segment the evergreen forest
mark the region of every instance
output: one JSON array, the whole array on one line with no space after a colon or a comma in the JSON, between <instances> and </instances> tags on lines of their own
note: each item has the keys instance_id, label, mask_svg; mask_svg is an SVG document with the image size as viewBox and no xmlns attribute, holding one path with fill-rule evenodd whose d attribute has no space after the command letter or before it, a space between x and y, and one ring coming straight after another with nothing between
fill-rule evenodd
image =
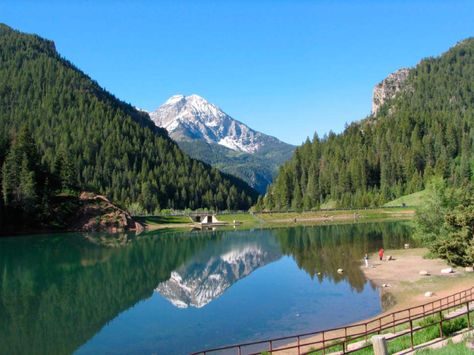
<instances>
[{"instance_id":1,"label":"evergreen forest","mask_svg":"<svg viewBox=\"0 0 474 355\"><path fill-rule=\"evenodd\" d=\"M330 201L338 207L354 207L379 206L398 197L424 189L426 184L435 176L445 179L450 187L462 187L471 183L473 172L474 106L474 39L468 39L459 43L441 56L422 60L410 73L400 92L393 98L384 103L376 116L370 116L361 121L352 123L340 134L330 133L322 137L315 135L296 150L291 160L282 166L276 179L256 205L256 210L316 209Z\"/></svg>"},{"instance_id":2,"label":"evergreen forest","mask_svg":"<svg viewBox=\"0 0 474 355\"><path fill-rule=\"evenodd\" d=\"M206 164L188 157L168 136L166 131L156 127L146 114L119 100L58 54L53 43L37 36L22 33L0 24L0 159L1 175L0 222L18 217L22 222L31 218L41 219L42 214L48 213L48 202L60 192L76 190L88 190L100 193L125 207L138 203L147 213L163 209L207 208L218 209L248 209L256 200L257 192L240 179L222 173Z\"/></svg>"}]
</instances>

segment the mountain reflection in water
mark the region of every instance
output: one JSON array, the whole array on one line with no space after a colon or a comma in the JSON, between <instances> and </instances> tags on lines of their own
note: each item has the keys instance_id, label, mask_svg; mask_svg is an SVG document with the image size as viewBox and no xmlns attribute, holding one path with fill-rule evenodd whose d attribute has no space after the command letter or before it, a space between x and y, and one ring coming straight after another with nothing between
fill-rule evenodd
<instances>
[{"instance_id":1,"label":"mountain reflection in water","mask_svg":"<svg viewBox=\"0 0 474 355\"><path fill-rule=\"evenodd\" d=\"M191 307L201 308L219 296L237 281L248 275L258 268L278 259L282 256L277 240L272 237L272 231L259 231L260 238L249 237L247 232L232 232L231 237L223 236L218 244L211 243L195 254L191 260L187 262L171 273L170 279L159 284L156 291L169 300L175 306L181 308Z\"/></svg>"},{"instance_id":2,"label":"mountain reflection in water","mask_svg":"<svg viewBox=\"0 0 474 355\"><path fill-rule=\"evenodd\" d=\"M358 266L363 255L382 246L386 248L399 247L408 240L409 228L405 223L374 223L364 224L284 228L249 231L221 231L197 233L152 232L138 236L126 235L117 236L72 234L7 238L0 238L0 354L68 354L76 351L89 353L100 352L106 344L111 353L156 351L160 353L183 346L178 352L187 352L199 346L216 345L284 332L303 331L299 326L318 328L316 315L300 322L283 318L292 312L288 301L298 289L299 281L309 287L304 275L329 290L318 299L300 296L298 302L322 302L341 283L347 284L353 294L346 297L367 297L367 282ZM154 317L153 323L135 310L157 300L155 295L166 298L176 310L190 312L192 308L201 313L189 313L188 323L218 309L223 318L230 299L245 299L245 292L250 292L255 301L263 302L275 312L281 309L280 318L271 317L263 311L262 302L253 310L250 296L243 311L252 312L259 311L259 319L246 329L236 320L234 329L217 337L195 329L186 330L180 320L185 314L166 309L169 319ZM145 335L131 331L127 338L113 329L120 321L123 313L141 320L151 329L160 329ZM258 300L259 295L253 291L256 281L271 278L276 277L271 282L276 285L274 290L268 290L267 300ZM367 316L366 312L375 312L381 305L375 305L345 318L338 322ZM302 272L301 276L284 276L294 262ZM279 275L258 273L274 264ZM172 341L164 336L167 330L177 338ZM230 292L245 279L250 279L235 289L239 296ZM181 332L188 337L185 342L178 336ZM342 266L346 272L338 274L336 270ZM221 323L215 318L216 328ZM189 338L195 333L196 340ZM160 303L161 310L166 306Z\"/></svg>"}]
</instances>

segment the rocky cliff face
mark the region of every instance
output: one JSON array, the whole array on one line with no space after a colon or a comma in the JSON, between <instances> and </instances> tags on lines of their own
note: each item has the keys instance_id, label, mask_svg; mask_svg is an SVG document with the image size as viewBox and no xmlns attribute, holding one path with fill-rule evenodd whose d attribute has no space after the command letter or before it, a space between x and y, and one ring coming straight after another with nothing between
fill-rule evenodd
<instances>
[{"instance_id":1,"label":"rocky cliff face","mask_svg":"<svg viewBox=\"0 0 474 355\"><path fill-rule=\"evenodd\" d=\"M399 91L401 91L404 87L405 82L408 77L410 70L407 68L402 68L391 74L389 76L375 86L373 91L372 108L372 114L375 116L380 108L386 100L393 98Z\"/></svg>"}]
</instances>

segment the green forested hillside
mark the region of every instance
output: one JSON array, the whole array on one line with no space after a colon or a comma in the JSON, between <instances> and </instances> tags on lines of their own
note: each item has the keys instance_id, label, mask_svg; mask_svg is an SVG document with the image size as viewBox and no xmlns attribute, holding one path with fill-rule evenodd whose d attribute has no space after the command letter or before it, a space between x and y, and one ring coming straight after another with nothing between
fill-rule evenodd
<instances>
[{"instance_id":1,"label":"green forested hillside","mask_svg":"<svg viewBox=\"0 0 474 355\"><path fill-rule=\"evenodd\" d=\"M210 144L200 140L184 140L177 142L181 149L192 157L206 162L223 172L238 177L246 182L260 193L264 194L268 186L271 182L276 174L279 166L291 157L293 147L289 145L278 145L272 146L273 150L264 148L261 152L251 154L243 152L238 152L217 144Z\"/></svg>"},{"instance_id":2,"label":"green forested hillside","mask_svg":"<svg viewBox=\"0 0 474 355\"><path fill-rule=\"evenodd\" d=\"M5 168L4 160L13 161L12 154L20 154L25 166L10 164L11 170L1 173L11 177L23 170L23 179L15 179L0 200L7 205L14 199L21 204L23 191L26 187L33 191L33 205L39 205L38 184L44 184L46 177L38 178L43 170L46 174L58 173L58 160L68 162L72 185L97 191L124 205L137 201L150 212L158 208L192 208L209 207L221 209L245 209L256 199L256 192L241 180L225 175L203 163L189 158L168 137L165 131L156 127L147 115L114 97L57 53L53 42L15 31L5 25L0 25L0 166ZM31 156L23 158L23 149L12 153L21 126L25 126L35 143L38 159L31 165ZM31 182L32 186L27 186L19 180Z\"/></svg>"},{"instance_id":3,"label":"green forested hillside","mask_svg":"<svg viewBox=\"0 0 474 355\"><path fill-rule=\"evenodd\" d=\"M471 181L473 164L474 112L474 39L466 39L439 57L425 59L412 69L402 91L393 99L385 103L376 116L351 124L340 134L330 134L322 138L315 136L297 149L291 160L280 169L278 176L264 199L258 201L257 208L285 209L290 208L313 208L330 199L336 200L340 207L380 205L400 196L422 190L426 182L436 175L444 178L453 186L461 186Z\"/></svg>"}]
</instances>

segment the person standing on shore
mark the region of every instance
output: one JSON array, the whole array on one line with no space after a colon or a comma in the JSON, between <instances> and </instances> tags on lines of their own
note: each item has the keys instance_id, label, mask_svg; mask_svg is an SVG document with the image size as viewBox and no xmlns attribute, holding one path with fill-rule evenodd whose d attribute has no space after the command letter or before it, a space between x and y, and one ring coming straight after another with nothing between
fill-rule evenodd
<instances>
[{"instance_id":1,"label":"person standing on shore","mask_svg":"<svg viewBox=\"0 0 474 355\"><path fill-rule=\"evenodd\" d=\"M380 261L381 261L383 260L384 250L383 248L380 248L378 253L379 255Z\"/></svg>"},{"instance_id":2,"label":"person standing on shore","mask_svg":"<svg viewBox=\"0 0 474 355\"><path fill-rule=\"evenodd\" d=\"M368 254L365 254L364 259L365 263L365 267L368 268L369 267L368 258Z\"/></svg>"}]
</instances>

